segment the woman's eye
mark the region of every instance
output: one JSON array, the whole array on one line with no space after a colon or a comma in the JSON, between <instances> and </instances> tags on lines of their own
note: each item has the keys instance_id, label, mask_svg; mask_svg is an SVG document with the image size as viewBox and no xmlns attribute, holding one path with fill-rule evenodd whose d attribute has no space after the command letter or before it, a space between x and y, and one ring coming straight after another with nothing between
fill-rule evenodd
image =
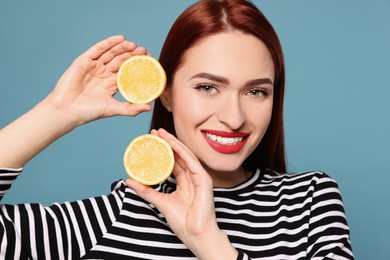
<instances>
[{"instance_id":1,"label":"woman's eye","mask_svg":"<svg viewBox=\"0 0 390 260\"><path fill-rule=\"evenodd\" d=\"M268 93L265 90L261 89L253 89L249 91L248 90L248 94L254 97L263 97L267 96Z\"/></svg>"},{"instance_id":2,"label":"woman's eye","mask_svg":"<svg viewBox=\"0 0 390 260\"><path fill-rule=\"evenodd\" d=\"M217 91L215 87L212 85L206 84L203 84L196 86L196 90L197 89L206 94L213 94Z\"/></svg>"}]
</instances>

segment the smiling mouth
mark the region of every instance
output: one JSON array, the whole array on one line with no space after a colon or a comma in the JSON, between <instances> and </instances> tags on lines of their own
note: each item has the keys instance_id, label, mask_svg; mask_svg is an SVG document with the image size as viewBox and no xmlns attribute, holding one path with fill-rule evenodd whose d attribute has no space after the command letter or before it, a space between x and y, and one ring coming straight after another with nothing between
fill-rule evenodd
<instances>
[{"instance_id":1,"label":"smiling mouth","mask_svg":"<svg viewBox=\"0 0 390 260\"><path fill-rule=\"evenodd\" d=\"M212 149L220 153L227 154L232 154L240 152L245 145L249 135L248 133L236 132L228 132L216 130L203 130L202 133L203 136Z\"/></svg>"},{"instance_id":2,"label":"smiling mouth","mask_svg":"<svg viewBox=\"0 0 390 260\"><path fill-rule=\"evenodd\" d=\"M218 136L214 134L208 133L210 132L205 132L206 137L211 140L215 142L217 142L224 145L234 145L240 142L245 138L243 137L226 137Z\"/></svg>"}]
</instances>

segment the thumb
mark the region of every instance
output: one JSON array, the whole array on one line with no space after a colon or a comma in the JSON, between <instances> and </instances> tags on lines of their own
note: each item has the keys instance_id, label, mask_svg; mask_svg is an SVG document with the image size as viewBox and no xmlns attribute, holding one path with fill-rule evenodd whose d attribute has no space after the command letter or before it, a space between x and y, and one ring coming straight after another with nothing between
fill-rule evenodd
<instances>
[{"instance_id":1,"label":"thumb","mask_svg":"<svg viewBox=\"0 0 390 260\"><path fill-rule=\"evenodd\" d=\"M143 112L146 112L151 110L152 108L150 104L133 104L126 102L122 102L118 101L115 105L112 112L113 113L116 115L125 116L135 116Z\"/></svg>"},{"instance_id":2,"label":"thumb","mask_svg":"<svg viewBox=\"0 0 390 260\"><path fill-rule=\"evenodd\" d=\"M161 193L148 186L142 184L132 179L127 179L125 182L126 185L131 188L143 199L148 202L152 204L164 215L164 212L162 212L165 199L165 195Z\"/></svg>"}]
</instances>

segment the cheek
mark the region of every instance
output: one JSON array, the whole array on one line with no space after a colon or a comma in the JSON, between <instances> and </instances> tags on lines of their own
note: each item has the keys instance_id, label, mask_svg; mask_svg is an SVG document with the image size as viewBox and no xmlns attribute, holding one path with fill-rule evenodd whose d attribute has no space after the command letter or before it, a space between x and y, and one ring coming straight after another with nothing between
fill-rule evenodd
<instances>
[{"instance_id":1,"label":"cheek","mask_svg":"<svg viewBox=\"0 0 390 260\"><path fill-rule=\"evenodd\" d=\"M174 116L175 121L175 125L178 124L182 124L183 122L195 124L202 120L205 117L208 110L204 108L209 106L205 101L199 98L190 91L178 91L172 95L172 112Z\"/></svg>"},{"instance_id":2,"label":"cheek","mask_svg":"<svg viewBox=\"0 0 390 260\"><path fill-rule=\"evenodd\" d=\"M181 136L184 131L188 131L188 127L194 124L195 119L201 108L201 106L195 102L195 100L187 93L183 92L174 92L172 96L172 100L171 105L175 128L177 136Z\"/></svg>"},{"instance_id":3,"label":"cheek","mask_svg":"<svg viewBox=\"0 0 390 260\"><path fill-rule=\"evenodd\" d=\"M273 105L271 101L271 104L266 108L265 113L265 118L267 118L267 123L268 121L267 126L270 122L272 117L273 108Z\"/></svg>"},{"instance_id":4,"label":"cheek","mask_svg":"<svg viewBox=\"0 0 390 260\"><path fill-rule=\"evenodd\" d=\"M268 103L264 103L260 106L251 107L247 108L248 113L247 114L247 120L250 120L255 128L256 129L260 130L265 132L266 131L268 127L272 117L272 113L273 109L272 102L266 102Z\"/></svg>"}]
</instances>

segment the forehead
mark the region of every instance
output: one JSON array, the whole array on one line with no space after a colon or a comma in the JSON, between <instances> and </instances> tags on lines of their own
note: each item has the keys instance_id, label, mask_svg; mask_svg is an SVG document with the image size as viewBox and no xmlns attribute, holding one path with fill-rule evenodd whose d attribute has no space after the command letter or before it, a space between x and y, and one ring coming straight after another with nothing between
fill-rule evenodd
<instances>
[{"instance_id":1,"label":"forehead","mask_svg":"<svg viewBox=\"0 0 390 260\"><path fill-rule=\"evenodd\" d=\"M178 70L176 76L188 78L197 73L204 72L211 72L218 75L225 76L231 80L238 79L250 79L262 77L267 77L274 81L274 65L269 51L263 42L251 35L233 32L221 33L206 37L192 47L186 52L183 63Z\"/></svg>"}]
</instances>

